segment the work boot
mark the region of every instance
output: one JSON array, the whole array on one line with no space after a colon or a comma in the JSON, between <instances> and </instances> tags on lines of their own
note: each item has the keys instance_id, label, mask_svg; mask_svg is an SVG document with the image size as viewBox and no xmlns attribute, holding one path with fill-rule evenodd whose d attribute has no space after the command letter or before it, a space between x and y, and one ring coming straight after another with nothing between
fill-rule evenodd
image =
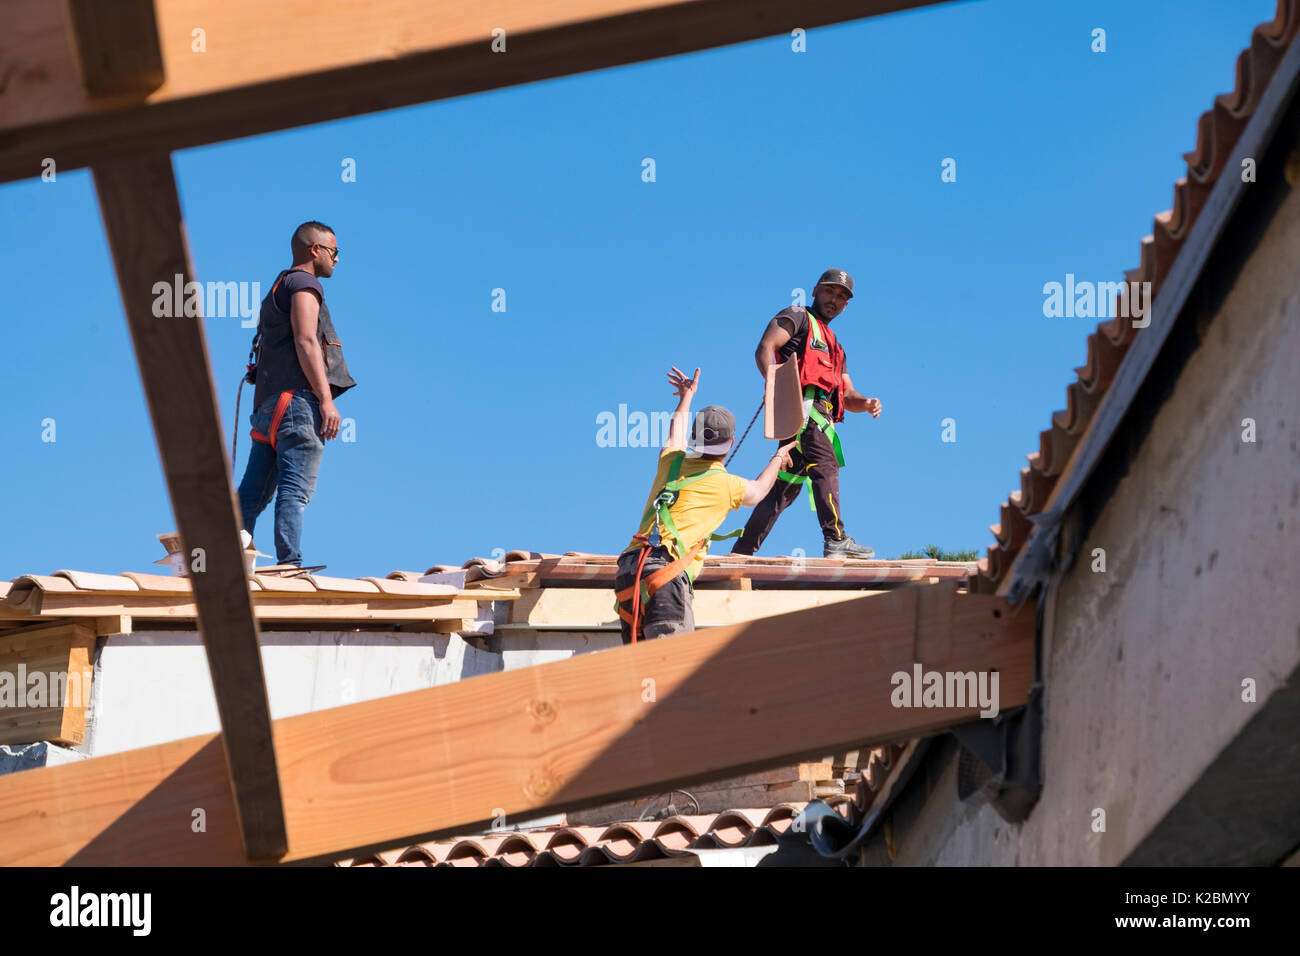
<instances>
[{"instance_id":1,"label":"work boot","mask_svg":"<svg viewBox=\"0 0 1300 956\"><path fill-rule=\"evenodd\" d=\"M838 539L825 538L824 543L824 558L842 558L869 559L873 558L875 553L872 548L857 544L851 536L846 535Z\"/></svg>"}]
</instances>

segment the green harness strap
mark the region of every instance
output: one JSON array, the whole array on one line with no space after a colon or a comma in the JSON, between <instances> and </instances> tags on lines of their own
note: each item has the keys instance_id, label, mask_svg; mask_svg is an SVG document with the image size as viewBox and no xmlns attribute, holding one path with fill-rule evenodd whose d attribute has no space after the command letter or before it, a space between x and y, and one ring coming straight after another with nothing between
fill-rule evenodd
<instances>
[{"instance_id":1,"label":"green harness strap","mask_svg":"<svg viewBox=\"0 0 1300 956\"><path fill-rule=\"evenodd\" d=\"M832 422L816 407L817 393L821 391L814 386L810 385L805 387L804 394L805 399L812 398L813 404L810 408L808 418L798 433L799 449L802 453L802 437L809 421L813 422L831 442L838 466L844 467L845 463L842 451L841 442ZM806 483L810 511L816 511L816 505L810 478L806 475L794 475L781 470L778 474L778 479L794 484ZM815 342L821 344L822 340L818 323L809 315Z\"/></svg>"},{"instance_id":2,"label":"green harness strap","mask_svg":"<svg viewBox=\"0 0 1300 956\"><path fill-rule=\"evenodd\" d=\"M679 557L687 554L689 549L680 534L671 516L670 507L677 499L677 493L682 489L716 472L710 468L698 474L684 478L679 477L685 453L679 452L670 467L666 483L649 505L640 523L638 534L648 534L657 526L666 530L676 543ZM744 532L743 526L726 533L710 533L709 542L738 537ZM641 597L643 604L651 600L645 579L641 583ZM693 591L694 575L689 567L687 571L689 585ZM616 599L615 604L616 611L620 603Z\"/></svg>"}]
</instances>

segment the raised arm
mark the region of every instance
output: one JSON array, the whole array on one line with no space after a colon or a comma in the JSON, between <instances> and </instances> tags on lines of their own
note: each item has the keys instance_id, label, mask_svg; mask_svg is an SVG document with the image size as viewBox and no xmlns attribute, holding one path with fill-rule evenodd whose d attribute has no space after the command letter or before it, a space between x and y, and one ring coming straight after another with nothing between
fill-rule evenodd
<instances>
[{"instance_id":1,"label":"raised arm","mask_svg":"<svg viewBox=\"0 0 1300 956\"><path fill-rule=\"evenodd\" d=\"M678 368L673 367L668 374L669 382L674 386L674 394L680 396L679 402L671 417L669 432L663 448L686 449L686 436L689 425L690 407L694 395L698 387L700 369L696 368L693 377L688 379Z\"/></svg>"}]
</instances>

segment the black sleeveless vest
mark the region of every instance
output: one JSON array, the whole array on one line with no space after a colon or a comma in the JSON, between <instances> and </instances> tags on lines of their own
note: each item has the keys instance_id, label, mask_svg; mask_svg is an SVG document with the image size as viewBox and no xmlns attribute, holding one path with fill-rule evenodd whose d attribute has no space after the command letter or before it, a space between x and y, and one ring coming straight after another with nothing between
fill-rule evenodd
<instances>
[{"instance_id":1,"label":"black sleeveless vest","mask_svg":"<svg viewBox=\"0 0 1300 956\"><path fill-rule=\"evenodd\" d=\"M257 364L254 406L259 408L263 402L287 390L311 390L311 386L299 362L289 313L279 309L274 300L275 289L290 269L281 271L261 305L258 328L261 340ZM340 340L333 326L328 307L321 299L317 336L323 350L327 379L334 399L357 384L348 371Z\"/></svg>"}]
</instances>

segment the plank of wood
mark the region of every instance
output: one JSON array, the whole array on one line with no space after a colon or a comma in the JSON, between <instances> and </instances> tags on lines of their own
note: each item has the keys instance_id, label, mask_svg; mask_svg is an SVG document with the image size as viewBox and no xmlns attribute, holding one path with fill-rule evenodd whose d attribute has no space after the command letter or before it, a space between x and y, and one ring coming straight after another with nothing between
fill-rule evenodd
<instances>
[{"instance_id":1,"label":"plank of wood","mask_svg":"<svg viewBox=\"0 0 1300 956\"><path fill-rule=\"evenodd\" d=\"M254 858L279 857L287 842L257 623L254 617L239 534L241 520L231 482L201 318L154 316L155 284L193 277L170 156L165 151L96 163L93 176L176 521L187 554L200 547L206 554L206 569L190 578L221 724L229 774L247 853Z\"/></svg>"},{"instance_id":2,"label":"plank of wood","mask_svg":"<svg viewBox=\"0 0 1300 956\"><path fill-rule=\"evenodd\" d=\"M96 616L94 624L96 636L127 635L133 633L133 618L129 615L119 614L104 616Z\"/></svg>"},{"instance_id":3,"label":"plank of wood","mask_svg":"<svg viewBox=\"0 0 1300 956\"><path fill-rule=\"evenodd\" d=\"M289 832L288 860L325 860L486 827L498 812L524 818L635 797L685 783L742 774L842 749L924 735L975 717L978 708L896 708L891 703L893 672L911 671L917 601L914 595L893 593L649 642L275 721ZM217 737L207 736L0 778L0 865L244 863ZM942 671L999 671L1001 708L1023 705L1032 677L1034 614L993 616L1005 602L983 595L950 595L952 639L948 658L929 665ZM207 834L191 834L192 809L206 809Z\"/></svg>"},{"instance_id":4,"label":"plank of wood","mask_svg":"<svg viewBox=\"0 0 1300 956\"><path fill-rule=\"evenodd\" d=\"M723 582L719 586L719 590L742 590L749 591L753 589L752 581L748 578L742 577L736 577Z\"/></svg>"},{"instance_id":5,"label":"plank of wood","mask_svg":"<svg viewBox=\"0 0 1300 956\"><path fill-rule=\"evenodd\" d=\"M721 626L802 609L852 600L865 596L889 593L846 590L781 590L696 589L694 601L694 610L697 627ZM527 593L511 606L511 623L538 626L572 625L575 629L617 623L612 589L588 588L545 588Z\"/></svg>"},{"instance_id":6,"label":"plank of wood","mask_svg":"<svg viewBox=\"0 0 1300 956\"><path fill-rule=\"evenodd\" d=\"M770 589L783 590L836 587L853 588L884 587L923 582L932 577L961 580L973 573L976 564L942 566L918 565L902 562L849 562L807 558L799 561L787 556L778 563L727 561L728 555L720 555L715 558L708 558L696 582L697 590L706 590L720 582L743 577ZM565 563L519 562L539 571L541 587L611 587L617 570L611 562Z\"/></svg>"},{"instance_id":7,"label":"plank of wood","mask_svg":"<svg viewBox=\"0 0 1300 956\"><path fill-rule=\"evenodd\" d=\"M92 658L95 640L94 628L86 622L41 629L0 642L0 744L24 744L43 741L72 745L83 743L93 675Z\"/></svg>"},{"instance_id":8,"label":"plank of wood","mask_svg":"<svg viewBox=\"0 0 1300 956\"><path fill-rule=\"evenodd\" d=\"M98 0L67 0L67 8L76 51L75 59L80 69L83 88L89 101L117 94L135 94L139 99L162 86L164 79L162 54L152 0L116 0L111 5Z\"/></svg>"},{"instance_id":9,"label":"plank of wood","mask_svg":"<svg viewBox=\"0 0 1300 956\"><path fill-rule=\"evenodd\" d=\"M489 578L481 578L466 585L466 590L506 590L522 588L534 588L538 586L539 576L538 571L528 571L508 574Z\"/></svg>"},{"instance_id":10,"label":"plank of wood","mask_svg":"<svg viewBox=\"0 0 1300 956\"><path fill-rule=\"evenodd\" d=\"M476 600L389 598L377 601L375 594L353 598L303 594L294 596L286 595L256 595L254 609L257 620L282 621L404 621L473 618L478 613ZM198 616L198 604L184 596L167 596L141 595L128 597L79 592L71 594L47 595L42 610L43 617L85 617L97 619L106 616L132 617L136 620L167 620L192 621Z\"/></svg>"},{"instance_id":11,"label":"plank of wood","mask_svg":"<svg viewBox=\"0 0 1300 956\"><path fill-rule=\"evenodd\" d=\"M74 633L72 629L77 622L63 621L42 623L38 621L33 623L14 627L6 626L0 633L0 649L27 647L34 643L45 643L52 637L69 637Z\"/></svg>"},{"instance_id":12,"label":"plank of wood","mask_svg":"<svg viewBox=\"0 0 1300 956\"><path fill-rule=\"evenodd\" d=\"M43 157L57 157L61 172L135 150L167 151L719 46L935 3L940 0L618 0L556 0L528 5L506 0L430 4L424 0L368 0L319 16L304 16L301 5L260 0L155 0L166 78L142 103L137 93L90 98L77 80L76 48L62 21L61 5L44 0L6 0L6 32L0 35L0 75L7 81L0 93L0 182L40 175ZM493 30L505 29L506 53L492 53ZM194 28L204 28L205 51L195 52Z\"/></svg>"}]
</instances>

